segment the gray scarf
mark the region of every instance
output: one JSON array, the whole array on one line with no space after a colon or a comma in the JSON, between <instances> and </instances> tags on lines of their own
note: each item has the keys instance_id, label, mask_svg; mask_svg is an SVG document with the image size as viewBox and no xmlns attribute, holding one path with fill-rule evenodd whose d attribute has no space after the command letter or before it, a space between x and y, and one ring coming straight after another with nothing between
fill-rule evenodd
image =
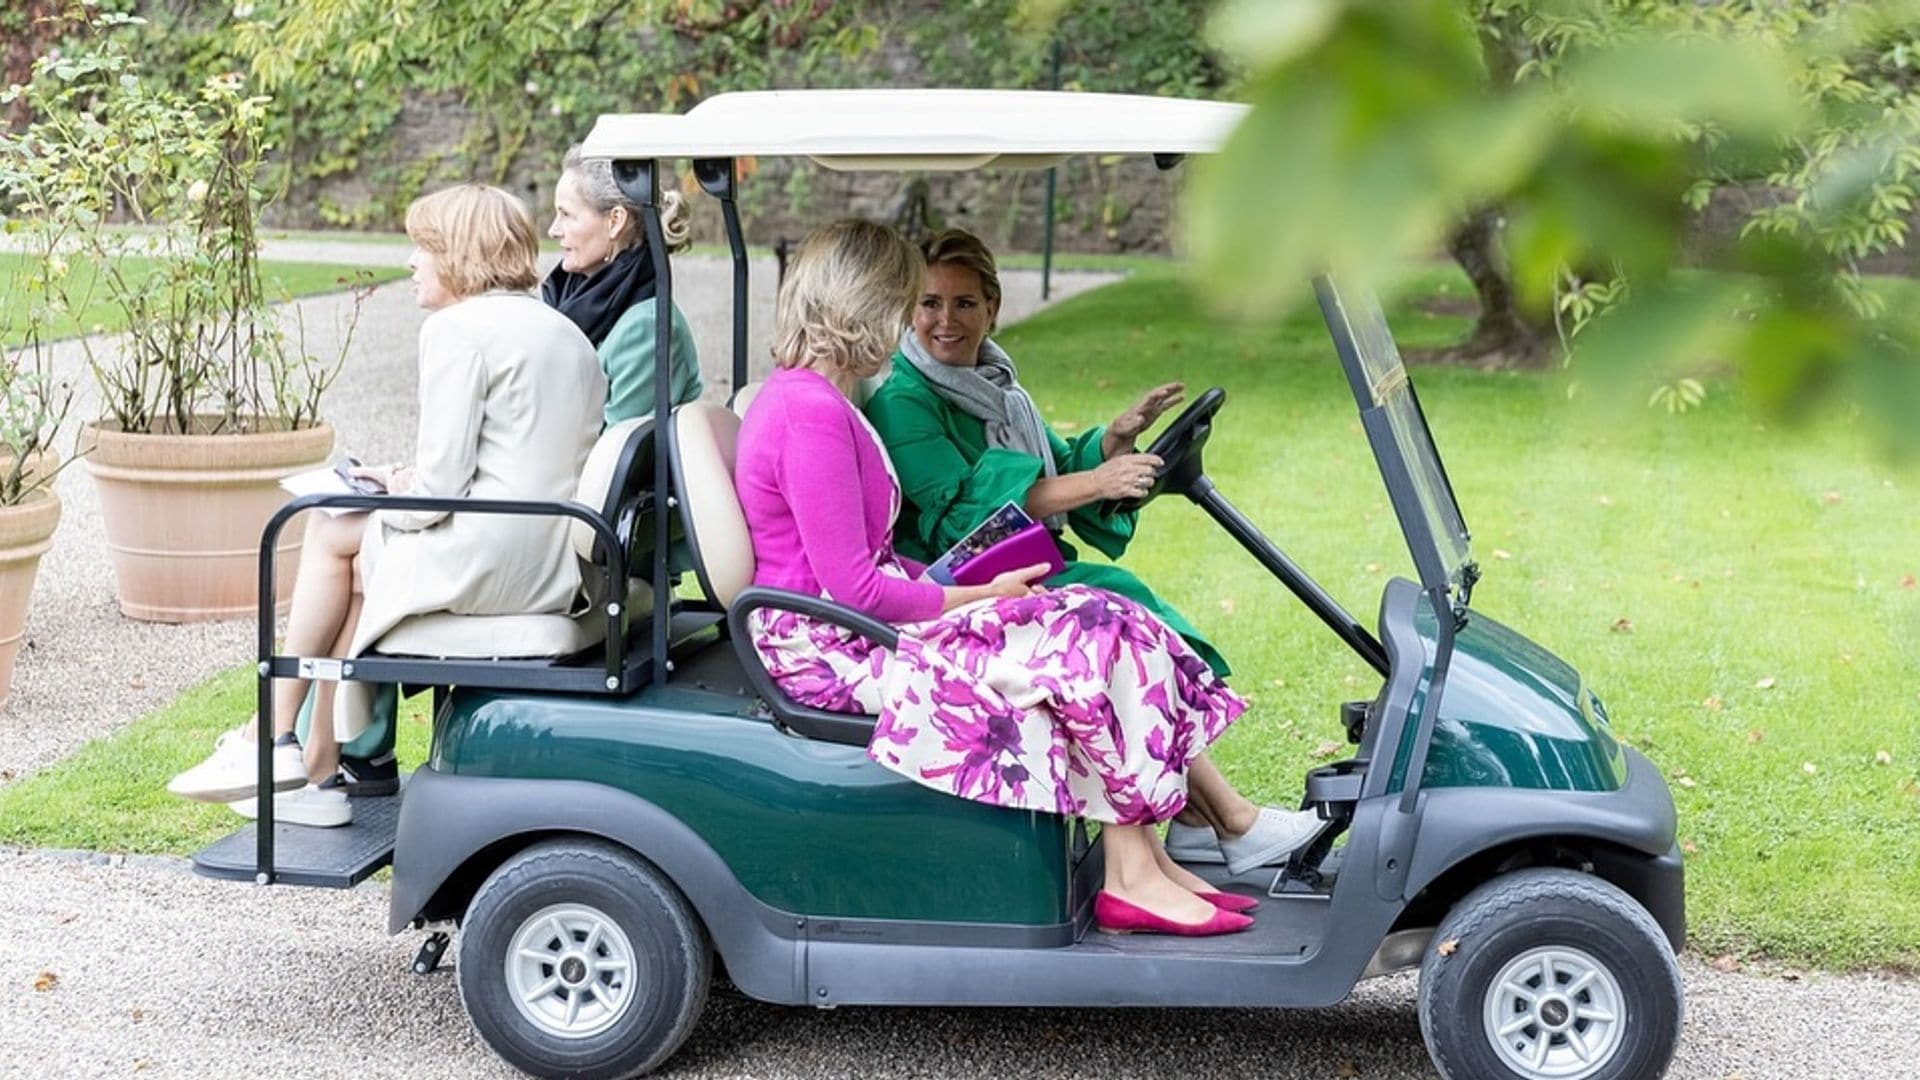
<instances>
[{"instance_id":1,"label":"gray scarf","mask_svg":"<svg viewBox=\"0 0 1920 1080\"><path fill-rule=\"evenodd\" d=\"M1031 397L1019 386L1012 358L991 339L983 339L976 367L967 368L944 364L927 353L910 326L902 333L900 352L942 398L965 413L983 421L987 445L1014 450L1040 459L1046 478L1057 476L1046 427ZM1049 528L1057 531L1066 527L1065 515L1055 514L1045 519Z\"/></svg>"}]
</instances>

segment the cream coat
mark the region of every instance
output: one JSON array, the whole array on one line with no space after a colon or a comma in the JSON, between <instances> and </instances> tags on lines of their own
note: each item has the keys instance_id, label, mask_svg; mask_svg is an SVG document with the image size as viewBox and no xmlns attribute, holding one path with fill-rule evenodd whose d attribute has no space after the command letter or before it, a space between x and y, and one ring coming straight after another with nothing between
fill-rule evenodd
<instances>
[{"instance_id":1,"label":"cream coat","mask_svg":"<svg viewBox=\"0 0 1920 1080\"><path fill-rule=\"evenodd\" d=\"M463 300L429 315L419 337L420 414L412 495L449 498L570 500L599 432L608 385L595 349L573 323L530 294L495 292ZM582 589L578 565L567 536L567 518L379 510L368 523L358 566L365 600L348 655L361 655L406 617L433 612L480 615L555 613L571 611ZM356 737L367 726L367 694L338 693L334 728L342 741Z\"/></svg>"}]
</instances>

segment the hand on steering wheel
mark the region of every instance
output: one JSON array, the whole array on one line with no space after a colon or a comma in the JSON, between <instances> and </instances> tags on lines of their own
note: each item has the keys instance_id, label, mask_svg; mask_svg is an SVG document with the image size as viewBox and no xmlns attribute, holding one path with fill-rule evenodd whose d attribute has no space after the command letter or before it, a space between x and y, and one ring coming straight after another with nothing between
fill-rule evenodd
<instances>
[{"instance_id":1,"label":"hand on steering wheel","mask_svg":"<svg viewBox=\"0 0 1920 1080\"><path fill-rule=\"evenodd\" d=\"M1117 500L1143 497L1150 489L1164 462L1157 455L1142 453L1126 453L1110 458L1092 471L1098 497L1104 500Z\"/></svg>"},{"instance_id":2,"label":"hand on steering wheel","mask_svg":"<svg viewBox=\"0 0 1920 1080\"><path fill-rule=\"evenodd\" d=\"M1202 394L1164 429L1145 454L1119 455L1105 464L1110 465L1126 459L1154 459L1156 464L1146 486L1141 488L1135 473L1133 490L1106 495L1098 511L1104 516L1137 510L1170 485L1174 491L1185 491L1200 472L1200 453L1211 433L1211 421L1224 402L1225 392L1216 386Z\"/></svg>"}]
</instances>

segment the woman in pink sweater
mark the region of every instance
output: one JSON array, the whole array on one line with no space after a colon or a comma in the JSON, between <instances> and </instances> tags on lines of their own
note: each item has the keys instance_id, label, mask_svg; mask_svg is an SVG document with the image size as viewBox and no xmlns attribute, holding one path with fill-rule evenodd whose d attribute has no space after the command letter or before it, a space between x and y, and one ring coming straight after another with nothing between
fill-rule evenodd
<instances>
[{"instance_id":1,"label":"woman in pink sweater","mask_svg":"<svg viewBox=\"0 0 1920 1080\"><path fill-rule=\"evenodd\" d=\"M779 365L744 418L734 474L758 561L754 584L824 596L900 628L893 650L801 615L762 609L751 620L756 648L785 694L811 707L879 715L868 753L877 763L942 792L996 805L1087 817L1103 823L1107 879L1094 907L1102 929L1208 935L1246 929L1253 899L1219 892L1168 859L1152 826L1175 815L1187 801L1187 769L1246 707L1176 633L1126 598L1080 586L1046 590L1031 584L1046 573L1043 564L1004 574L985 585L950 588L919 579L923 568L895 556L891 540L901 495L881 442L851 400L859 384L886 362L922 285L920 254L884 225L847 221L816 230L803 245L777 300L774 354Z\"/></svg>"}]
</instances>

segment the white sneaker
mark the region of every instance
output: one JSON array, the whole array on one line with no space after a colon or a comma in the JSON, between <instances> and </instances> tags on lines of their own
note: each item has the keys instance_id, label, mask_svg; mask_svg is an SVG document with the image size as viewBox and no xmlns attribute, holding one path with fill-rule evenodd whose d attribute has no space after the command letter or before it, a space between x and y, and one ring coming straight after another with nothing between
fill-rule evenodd
<instances>
[{"instance_id":1,"label":"white sneaker","mask_svg":"<svg viewBox=\"0 0 1920 1080\"><path fill-rule=\"evenodd\" d=\"M344 790L322 788L310 783L294 790L277 792L274 797L274 819L279 823L325 828L343 826L351 822L352 812ZM239 815L250 820L258 820L257 798L245 798L230 804Z\"/></svg>"},{"instance_id":2,"label":"white sneaker","mask_svg":"<svg viewBox=\"0 0 1920 1080\"><path fill-rule=\"evenodd\" d=\"M1164 843L1168 856L1180 863L1221 864L1227 862L1216 834L1210 826L1187 826L1176 820L1169 823Z\"/></svg>"},{"instance_id":3,"label":"white sneaker","mask_svg":"<svg viewBox=\"0 0 1920 1080\"><path fill-rule=\"evenodd\" d=\"M1295 850L1310 841L1323 824L1314 811L1287 811L1272 807L1262 807L1253 827L1239 837L1221 839L1219 845L1230 873L1237 875L1262 866L1277 865Z\"/></svg>"},{"instance_id":4,"label":"white sneaker","mask_svg":"<svg viewBox=\"0 0 1920 1080\"><path fill-rule=\"evenodd\" d=\"M201 763L173 777L167 785L167 791L180 797L207 802L230 802L256 794L258 776L257 745L236 730L222 734L216 742L214 752ZM301 749L296 743L273 746L273 781L276 792L300 788L308 782Z\"/></svg>"}]
</instances>

